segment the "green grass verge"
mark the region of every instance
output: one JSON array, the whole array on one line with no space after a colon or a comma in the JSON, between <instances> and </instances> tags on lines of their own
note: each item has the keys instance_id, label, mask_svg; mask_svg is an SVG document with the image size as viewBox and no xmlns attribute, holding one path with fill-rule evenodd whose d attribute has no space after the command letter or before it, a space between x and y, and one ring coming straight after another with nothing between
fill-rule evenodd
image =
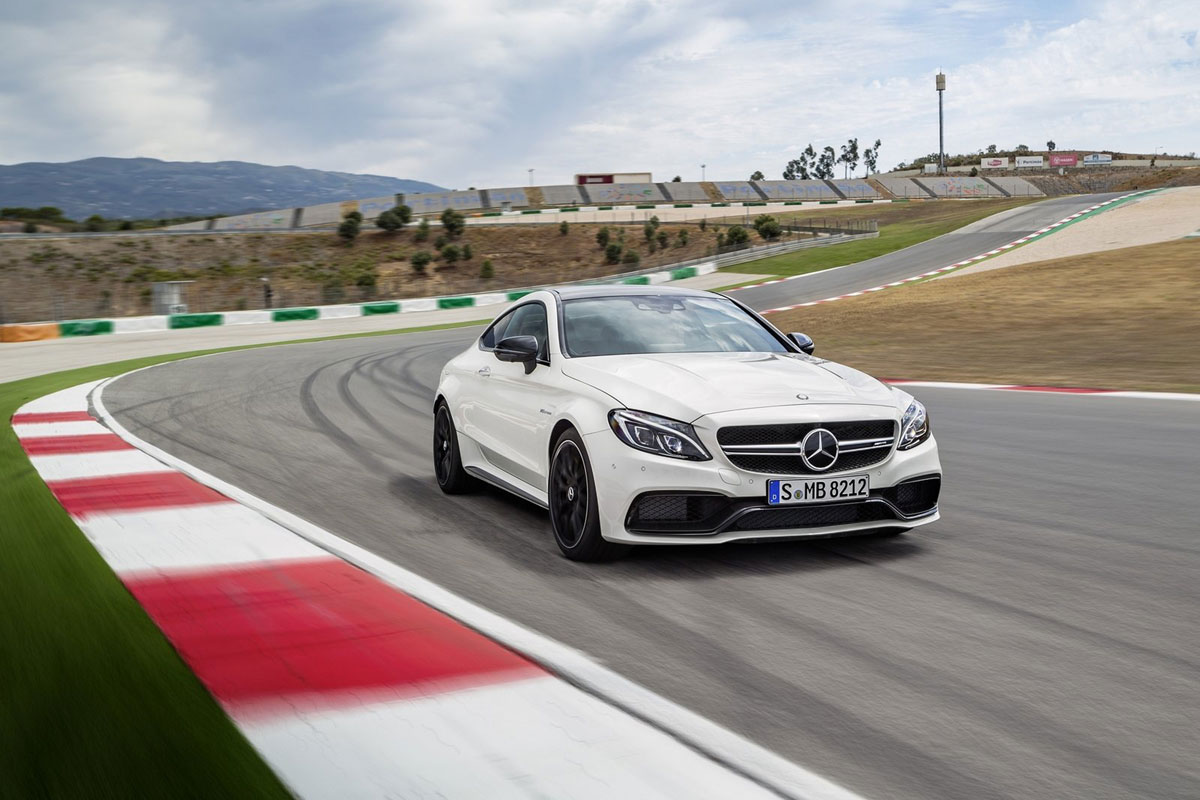
<instances>
[{"instance_id":1,"label":"green grass verge","mask_svg":"<svg viewBox=\"0 0 1200 800\"><path fill-rule=\"evenodd\" d=\"M283 797L290 796L50 493L21 448L9 421L18 408L33 399L58 390L143 367L204 354L295 342L221 348L131 360L82 368L0 384L0 777L0 795L15 797ZM480 325L481 320L417 328L305 339L310 342Z\"/></svg>"},{"instance_id":2,"label":"green grass verge","mask_svg":"<svg viewBox=\"0 0 1200 800\"><path fill-rule=\"evenodd\" d=\"M937 211L937 218L904 220L880 225L879 237L804 250L744 263L722 269L734 275L739 271L778 277L805 274L870 259L912 246L952 231L1005 210L1026 204L1029 200L1021 199L1010 202L990 203L984 207L965 204L946 213L945 206L938 207L931 203L925 207ZM744 281L715 290L722 291L758 281ZM871 214L870 209L862 209L851 218L859 219ZM830 217L835 219L852 217Z\"/></svg>"}]
</instances>

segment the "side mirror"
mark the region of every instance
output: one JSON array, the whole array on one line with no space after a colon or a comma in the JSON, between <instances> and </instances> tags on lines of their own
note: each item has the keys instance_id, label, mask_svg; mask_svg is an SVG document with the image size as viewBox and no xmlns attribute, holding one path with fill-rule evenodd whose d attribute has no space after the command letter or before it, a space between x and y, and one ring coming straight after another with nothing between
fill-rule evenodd
<instances>
[{"instance_id":1,"label":"side mirror","mask_svg":"<svg viewBox=\"0 0 1200 800\"><path fill-rule=\"evenodd\" d=\"M539 347L537 339L533 336L527 335L519 335L505 338L497 343L493 351L496 358L502 361L511 362L519 362L525 364L526 374L532 372L536 365Z\"/></svg>"},{"instance_id":2,"label":"side mirror","mask_svg":"<svg viewBox=\"0 0 1200 800\"><path fill-rule=\"evenodd\" d=\"M789 337L805 354L812 354L815 348L815 344L812 338L805 334L798 332L789 333Z\"/></svg>"}]
</instances>

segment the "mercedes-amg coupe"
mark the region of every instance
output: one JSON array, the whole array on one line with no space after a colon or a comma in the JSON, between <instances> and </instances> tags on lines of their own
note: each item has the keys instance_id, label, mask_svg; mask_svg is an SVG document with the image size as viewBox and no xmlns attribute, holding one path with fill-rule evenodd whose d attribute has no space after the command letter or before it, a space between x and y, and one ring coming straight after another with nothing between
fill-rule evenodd
<instances>
[{"instance_id":1,"label":"mercedes-amg coupe","mask_svg":"<svg viewBox=\"0 0 1200 800\"><path fill-rule=\"evenodd\" d=\"M727 296L694 290L644 286L586 286L534 291L519 300L496 319L470 347L443 367L434 405L434 465L440 489L451 494L463 492L480 479L548 509L555 541L566 556L578 560L609 560L636 544L690 544L903 531L937 520L941 467L926 408L909 394L842 365L812 356L814 342L802 333L783 335L756 313Z\"/></svg>"}]
</instances>

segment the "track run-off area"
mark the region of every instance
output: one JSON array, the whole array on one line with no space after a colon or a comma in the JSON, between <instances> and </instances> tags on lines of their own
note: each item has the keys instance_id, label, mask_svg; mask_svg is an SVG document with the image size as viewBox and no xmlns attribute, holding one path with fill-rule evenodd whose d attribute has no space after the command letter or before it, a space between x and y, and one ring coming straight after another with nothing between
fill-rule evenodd
<instances>
[{"instance_id":1,"label":"track run-off area","mask_svg":"<svg viewBox=\"0 0 1200 800\"><path fill-rule=\"evenodd\" d=\"M623 675L864 796L913 798L1070 797L1193 797L1200 783L1200 621L1197 617L1200 499L1189 487L1200 470L1200 404L1160 399L913 387L930 409L946 475L940 522L895 539L866 538L703 548L643 548L614 564L581 565L558 556L544 511L490 488L455 498L438 492L430 460L432 394L441 366L479 333L473 327L243 350L163 365L117 379L104 389L104 404L125 428L159 448L517 622L581 651ZM736 297L759 309L802 303L895 281L991 250L1115 195L1094 195L1039 202L879 259L738 292Z\"/></svg>"}]
</instances>

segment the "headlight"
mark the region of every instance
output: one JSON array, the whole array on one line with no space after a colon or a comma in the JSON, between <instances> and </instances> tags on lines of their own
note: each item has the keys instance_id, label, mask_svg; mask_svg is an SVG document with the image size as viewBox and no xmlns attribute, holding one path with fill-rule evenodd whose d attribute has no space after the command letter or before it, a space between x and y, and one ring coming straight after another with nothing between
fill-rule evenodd
<instances>
[{"instance_id":1,"label":"headlight","mask_svg":"<svg viewBox=\"0 0 1200 800\"><path fill-rule=\"evenodd\" d=\"M692 425L671 419L629 409L617 409L609 412L610 424L615 434L626 444L636 449L669 457L693 460L710 460L711 456L702 445Z\"/></svg>"},{"instance_id":2,"label":"headlight","mask_svg":"<svg viewBox=\"0 0 1200 800\"><path fill-rule=\"evenodd\" d=\"M897 449L902 450L911 449L928 439L931 434L929 419L926 409L923 404L914 399L908 407L901 420L901 433Z\"/></svg>"}]
</instances>

